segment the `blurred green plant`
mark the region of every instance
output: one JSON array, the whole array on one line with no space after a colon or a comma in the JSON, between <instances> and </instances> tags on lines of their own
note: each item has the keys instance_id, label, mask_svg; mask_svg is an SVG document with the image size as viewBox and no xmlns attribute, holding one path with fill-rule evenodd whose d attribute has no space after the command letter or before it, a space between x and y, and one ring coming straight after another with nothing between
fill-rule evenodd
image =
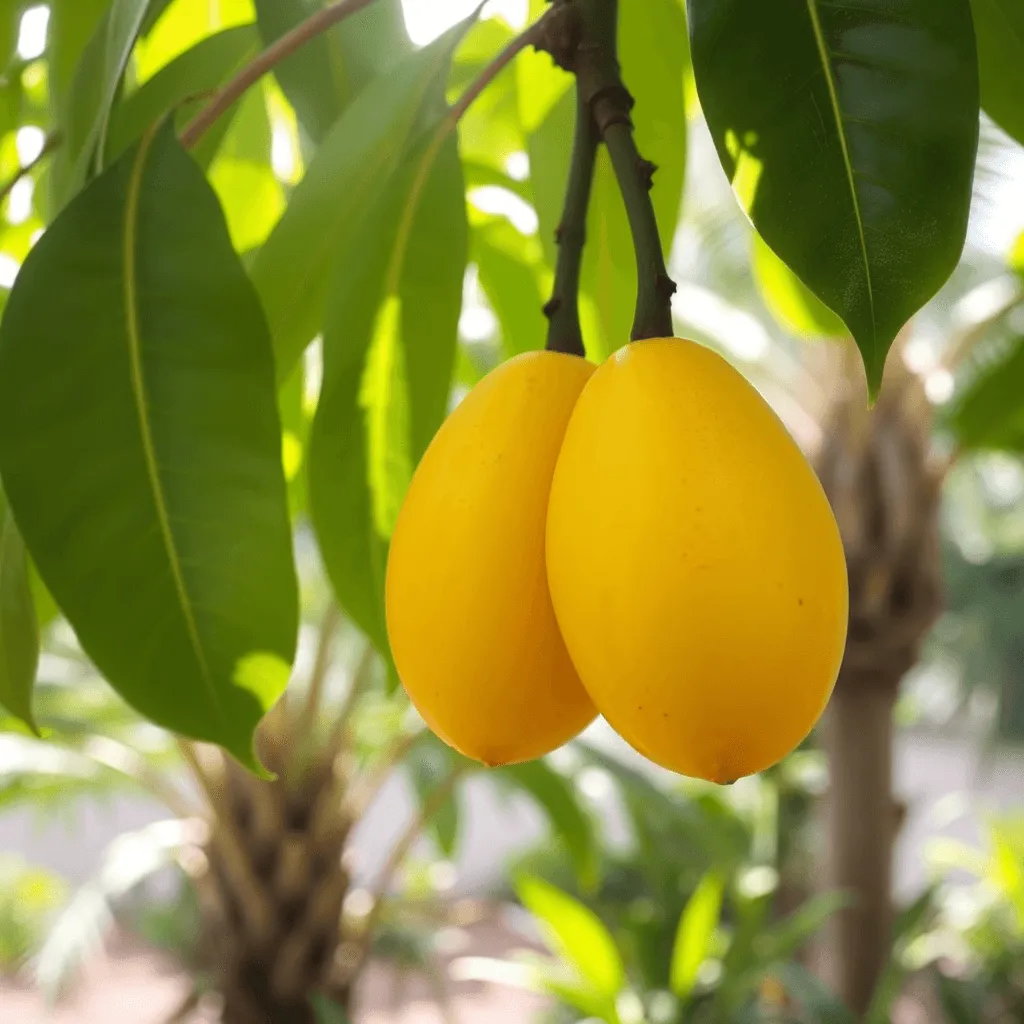
<instances>
[{"instance_id":1,"label":"blurred green plant","mask_svg":"<svg viewBox=\"0 0 1024 1024\"><path fill-rule=\"evenodd\" d=\"M0 858L0 974L12 974L21 968L44 934L51 918L66 898L66 885L60 878L49 872L29 865L18 857L6 855Z\"/></svg>"}]
</instances>

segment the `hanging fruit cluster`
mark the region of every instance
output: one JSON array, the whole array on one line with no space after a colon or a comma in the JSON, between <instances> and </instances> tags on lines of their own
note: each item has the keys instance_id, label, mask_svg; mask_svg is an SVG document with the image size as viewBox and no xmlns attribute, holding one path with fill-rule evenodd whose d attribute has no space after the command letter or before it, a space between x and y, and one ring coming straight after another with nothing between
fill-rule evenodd
<instances>
[{"instance_id":1,"label":"hanging fruit cluster","mask_svg":"<svg viewBox=\"0 0 1024 1024\"><path fill-rule=\"evenodd\" d=\"M441 428L414 476L394 534L387 574L387 619L393 654L404 687L430 727L457 751L491 766L542 756L574 736L599 712L637 750L665 768L724 784L779 761L808 734L825 707L837 675L845 644L848 604L845 562L838 530L822 488L797 445L755 389L719 355L693 342L658 338L627 345L599 368L576 356L549 351L524 354L497 368L472 391Z\"/></svg>"}]
</instances>

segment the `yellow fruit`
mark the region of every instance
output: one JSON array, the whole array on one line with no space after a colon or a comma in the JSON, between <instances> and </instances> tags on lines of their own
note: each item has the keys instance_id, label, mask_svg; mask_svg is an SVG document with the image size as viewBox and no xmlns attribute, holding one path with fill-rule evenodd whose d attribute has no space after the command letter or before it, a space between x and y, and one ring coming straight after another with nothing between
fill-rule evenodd
<instances>
[{"instance_id":1,"label":"yellow fruit","mask_svg":"<svg viewBox=\"0 0 1024 1024\"><path fill-rule=\"evenodd\" d=\"M575 736L596 714L577 676L558 630L547 586L544 554L546 511L551 480L565 428L578 397L595 368L581 358L550 352L531 352L507 361L481 381L454 411L434 438L415 474L397 521L390 549L386 585L387 623L394 659L405 689L429 726L451 747L490 766L538 758Z\"/></svg>"},{"instance_id":2,"label":"yellow fruit","mask_svg":"<svg viewBox=\"0 0 1024 1024\"><path fill-rule=\"evenodd\" d=\"M629 743L653 761L681 773L722 783L762 770L782 758L806 736L822 712L834 685L844 648L848 613L848 586L840 536L828 502L809 464L771 409L738 372L712 351L689 341L661 339L630 344L595 372L579 399L563 441L549 501L547 552L549 586L561 631L577 669L597 708Z\"/></svg>"}]
</instances>

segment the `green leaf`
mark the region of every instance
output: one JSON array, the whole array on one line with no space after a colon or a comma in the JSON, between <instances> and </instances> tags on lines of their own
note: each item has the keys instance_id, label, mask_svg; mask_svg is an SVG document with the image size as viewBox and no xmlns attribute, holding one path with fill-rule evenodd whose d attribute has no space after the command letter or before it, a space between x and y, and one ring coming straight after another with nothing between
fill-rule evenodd
<instances>
[{"instance_id":1,"label":"green leaf","mask_svg":"<svg viewBox=\"0 0 1024 1024\"><path fill-rule=\"evenodd\" d=\"M222 212L200 170L180 148L169 123L133 148L73 201L32 250L19 275L0 328L0 467L8 497L39 572L76 631L84 649L121 695L155 722L187 735L221 744L252 768L252 729L286 684L297 636L297 597L269 338L256 296L231 248Z\"/></svg>"},{"instance_id":2,"label":"green leaf","mask_svg":"<svg viewBox=\"0 0 1024 1024\"><path fill-rule=\"evenodd\" d=\"M38 620L30 581L28 560L22 538L4 498L0 493L0 605L0 704L38 735L38 728L33 717L32 694L38 665L40 644Z\"/></svg>"},{"instance_id":3,"label":"green leaf","mask_svg":"<svg viewBox=\"0 0 1024 1024\"><path fill-rule=\"evenodd\" d=\"M347 90L340 44L335 33L320 34L275 68L275 74L285 94L294 107L299 122L316 142L321 142L340 115ZM269 45L304 21L323 6L318 0L255 0L259 29L265 45Z\"/></svg>"},{"instance_id":4,"label":"green leaf","mask_svg":"<svg viewBox=\"0 0 1024 1024\"><path fill-rule=\"evenodd\" d=\"M553 952L562 957L589 986L595 994L612 1003L625 984L625 969L612 935L592 911L560 890L537 878L523 877L516 882L517 894L525 907L536 917Z\"/></svg>"},{"instance_id":5,"label":"green leaf","mask_svg":"<svg viewBox=\"0 0 1024 1024\"><path fill-rule=\"evenodd\" d=\"M724 892L724 878L713 872L706 874L690 898L680 918L672 955L670 978L671 990L681 999L688 999L694 987L700 967L708 957L712 940L719 923Z\"/></svg>"},{"instance_id":6,"label":"green leaf","mask_svg":"<svg viewBox=\"0 0 1024 1024\"><path fill-rule=\"evenodd\" d=\"M598 883L600 870L598 842L593 821L581 805L572 781L542 759L517 765L506 766L497 773L497 778L505 778L530 795L546 814L554 835L562 840L571 857L581 887L591 891Z\"/></svg>"},{"instance_id":7,"label":"green leaf","mask_svg":"<svg viewBox=\"0 0 1024 1024\"><path fill-rule=\"evenodd\" d=\"M849 332L841 320L818 299L755 232L753 236L753 269L758 288L769 310L782 327L796 336L810 338L847 337Z\"/></svg>"},{"instance_id":8,"label":"green leaf","mask_svg":"<svg viewBox=\"0 0 1024 1024\"><path fill-rule=\"evenodd\" d=\"M1024 143L1024 6L1017 0L970 0L976 36L979 66L981 105L989 116L1005 131L1019 142Z\"/></svg>"},{"instance_id":9,"label":"green leaf","mask_svg":"<svg viewBox=\"0 0 1024 1024\"><path fill-rule=\"evenodd\" d=\"M78 63L105 12L110 5L110 0L51 0L47 50L48 74L48 86L55 123L65 123L66 119L64 114Z\"/></svg>"},{"instance_id":10,"label":"green leaf","mask_svg":"<svg viewBox=\"0 0 1024 1024\"><path fill-rule=\"evenodd\" d=\"M813 896L782 921L774 925L763 935L758 943L758 951L762 959L770 961L784 960L794 956L826 923L833 915L854 903L849 895L839 892L825 892Z\"/></svg>"},{"instance_id":11,"label":"green leaf","mask_svg":"<svg viewBox=\"0 0 1024 1024\"><path fill-rule=\"evenodd\" d=\"M98 23L78 62L67 96L67 106L61 115L65 134L64 143L53 166L55 190L59 205L63 205L87 180L97 151L103 152L111 112L123 75L146 13L149 0L111 0L110 5Z\"/></svg>"},{"instance_id":12,"label":"green leaf","mask_svg":"<svg viewBox=\"0 0 1024 1024\"><path fill-rule=\"evenodd\" d=\"M800 964L795 962L780 965L773 969L772 975L780 982L788 995L799 1003L809 1024L855 1024L855 1017L842 1003L819 979Z\"/></svg>"},{"instance_id":13,"label":"green leaf","mask_svg":"<svg viewBox=\"0 0 1024 1024\"><path fill-rule=\"evenodd\" d=\"M962 447L969 450L990 449L1024 452L1024 337L1018 337L979 368L966 388L960 392L950 414L949 421Z\"/></svg>"},{"instance_id":14,"label":"green leaf","mask_svg":"<svg viewBox=\"0 0 1024 1024\"><path fill-rule=\"evenodd\" d=\"M478 268L480 282L500 324L504 356L508 358L526 351L543 348L546 340L546 322L543 311L545 299L541 290L540 275L543 254L536 238L524 238L506 219L496 219L473 229L473 256Z\"/></svg>"},{"instance_id":15,"label":"green leaf","mask_svg":"<svg viewBox=\"0 0 1024 1024\"><path fill-rule=\"evenodd\" d=\"M908 0L898 5L879 1L795 0L769 4L746 0L687 0L696 87L719 156L740 202L769 246L848 327L862 352L872 395L878 391L888 349L901 327L942 285L958 261L965 239L978 134L977 62L968 0Z\"/></svg>"},{"instance_id":16,"label":"green leaf","mask_svg":"<svg viewBox=\"0 0 1024 1024\"><path fill-rule=\"evenodd\" d=\"M462 24L406 59L389 75L376 78L345 111L323 143L291 197L288 208L255 259L251 273L271 326L279 381L286 380L307 344L321 331L338 251L349 243L358 226L383 191L406 152L432 84L444 83L453 49L466 28Z\"/></svg>"},{"instance_id":17,"label":"green leaf","mask_svg":"<svg viewBox=\"0 0 1024 1024\"><path fill-rule=\"evenodd\" d=\"M977 1024L985 1019L986 1004L988 1000L984 984L980 979L963 980L949 977L936 968L933 974L940 1003L948 1024Z\"/></svg>"},{"instance_id":18,"label":"green leaf","mask_svg":"<svg viewBox=\"0 0 1024 1024\"><path fill-rule=\"evenodd\" d=\"M206 101L196 98L217 88L227 80L258 51L259 38L254 26L235 27L209 36L176 58L120 103L112 115L108 139L108 161L119 155L155 122L172 112L176 112L176 123L180 129ZM206 166L231 123L231 114L220 119L210 133L215 136L212 146L207 135L194 155L202 165Z\"/></svg>"}]
</instances>

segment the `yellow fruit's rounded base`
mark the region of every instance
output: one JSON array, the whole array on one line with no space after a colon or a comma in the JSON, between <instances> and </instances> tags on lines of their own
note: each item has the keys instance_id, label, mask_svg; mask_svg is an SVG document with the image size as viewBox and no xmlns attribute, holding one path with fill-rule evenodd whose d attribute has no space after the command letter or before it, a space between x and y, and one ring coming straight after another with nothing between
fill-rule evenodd
<instances>
[{"instance_id":1,"label":"yellow fruit's rounded base","mask_svg":"<svg viewBox=\"0 0 1024 1024\"><path fill-rule=\"evenodd\" d=\"M579 358L550 352L531 352L504 363L476 386L442 426L414 475L392 539L386 581L387 624L395 662L405 689L429 726L445 742L467 756L492 767L541 757L579 733L596 714L569 658L556 623L547 586L544 552L547 501L560 446L573 406L595 367Z\"/></svg>"},{"instance_id":2,"label":"yellow fruit's rounded base","mask_svg":"<svg viewBox=\"0 0 1024 1024\"><path fill-rule=\"evenodd\" d=\"M548 579L559 626L579 675L600 712L628 742L651 760L680 773L724 784L771 766L799 744L820 717L834 684L844 649L849 607L845 560L835 519L812 468L767 404L733 367L707 348L674 338L631 343L595 372L578 400L564 439L550 494L547 530Z\"/></svg>"}]
</instances>

